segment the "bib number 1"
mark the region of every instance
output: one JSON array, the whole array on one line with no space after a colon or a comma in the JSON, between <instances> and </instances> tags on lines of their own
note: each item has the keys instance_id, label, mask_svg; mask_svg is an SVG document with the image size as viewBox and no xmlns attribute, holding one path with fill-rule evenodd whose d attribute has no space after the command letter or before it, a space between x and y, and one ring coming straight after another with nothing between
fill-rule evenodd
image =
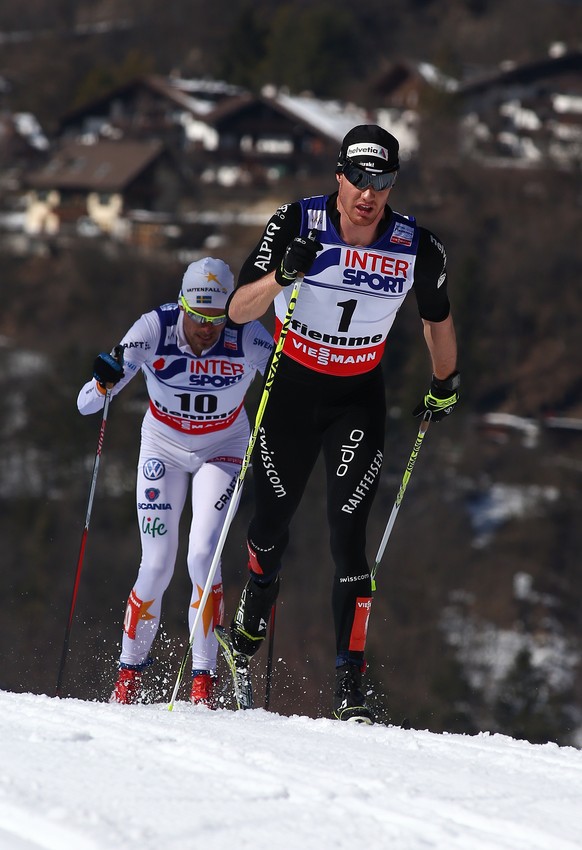
<instances>
[{"instance_id":1,"label":"bib number 1","mask_svg":"<svg viewBox=\"0 0 582 850\"><path fill-rule=\"evenodd\" d=\"M338 332L347 332L357 304L357 300L355 299L337 303L338 307L342 308L342 314L338 326Z\"/></svg>"}]
</instances>

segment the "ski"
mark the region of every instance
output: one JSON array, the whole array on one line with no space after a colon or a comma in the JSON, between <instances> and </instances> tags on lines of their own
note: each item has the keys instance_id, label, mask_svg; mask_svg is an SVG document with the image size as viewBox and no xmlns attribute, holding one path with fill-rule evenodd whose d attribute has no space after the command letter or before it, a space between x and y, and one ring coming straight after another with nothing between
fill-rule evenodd
<instances>
[{"instance_id":1,"label":"ski","mask_svg":"<svg viewBox=\"0 0 582 850\"><path fill-rule=\"evenodd\" d=\"M214 632L232 677L237 710L253 709L253 697L249 666L250 658L242 653L237 653L234 649L229 632L222 626L216 626Z\"/></svg>"},{"instance_id":2,"label":"ski","mask_svg":"<svg viewBox=\"0 0 582 850\"><path fill-rule=\"evenodd\" d=\"M335 719L346 722L355 723L363 725L374 725L374 720L371 713L367 707L363 706L351 707L343 705L339 708L334 710L333 714Z\"/></svg>"}]
</instances>

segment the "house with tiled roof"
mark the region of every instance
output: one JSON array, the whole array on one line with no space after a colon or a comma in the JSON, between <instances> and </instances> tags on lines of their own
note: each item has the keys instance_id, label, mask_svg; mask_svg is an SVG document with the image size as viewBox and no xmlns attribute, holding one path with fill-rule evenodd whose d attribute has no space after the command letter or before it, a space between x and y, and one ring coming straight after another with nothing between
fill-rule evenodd
<instances>
[{"instance_id":1,"label":"house with tiled roof","mask_svg":"<svg viewBox=\"0 0 582 850\"><path fill-rule=\"evenodd\" d=\"M34 234L50 228L54 231L61 225L89 218L102 232L115 233L127 211L136 208L162 212L175 210L182 188L182 180L178 168L160 140L139 141L133 140L102 140L89 144L78 141L64 141L42 168L28 174L25 181L28 189L28 231Z\"/></svg>"}]
</instances>

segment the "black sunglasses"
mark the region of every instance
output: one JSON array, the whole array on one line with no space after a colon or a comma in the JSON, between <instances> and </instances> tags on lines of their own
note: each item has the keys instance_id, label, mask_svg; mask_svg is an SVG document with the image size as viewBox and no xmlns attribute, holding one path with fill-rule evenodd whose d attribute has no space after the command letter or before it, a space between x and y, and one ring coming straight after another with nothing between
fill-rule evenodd
<instances>
[{"instance_id":1,"label":"black sunglasses","mask_svg":"<svg viewBox=\"0 0 582 850\"><path fill-rule=\"evenodd\" d=\"M396 180L397 174L397 170L387 173L371 174L359 168L349 160L346 161L341 170L341 171L350 183L360 190L364 191L370 186L376 191L382 191L392 187Z\"/></svg>"}]
</instances>

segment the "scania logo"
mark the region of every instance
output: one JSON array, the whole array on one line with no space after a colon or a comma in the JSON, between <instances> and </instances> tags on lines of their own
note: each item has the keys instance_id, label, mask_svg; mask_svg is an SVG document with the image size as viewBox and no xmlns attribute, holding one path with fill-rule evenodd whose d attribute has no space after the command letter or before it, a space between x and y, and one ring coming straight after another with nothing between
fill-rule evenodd
<instances>
[{"instance_id":1,"label":"scania logo","mask_svg":"<svg viewBox=\"0 0 582 850\"><path fill-rule=\"evenodd\" d=\"M165 473L165 465L161 460L154 458L150 458L143 464L143 472L145 477L149 480L157 480L163 477Z\"/></svg>"},{"instance_id":2,"label":"scania logo","mask_svg":"<svg viewBox=\"0 0 582 850\"><path fill-rule=\"evenodd\" d=\"M154 502L159 496L160 490L152 487L148 488L144 491L146 500L149 502Z\"/></svg>"}]
</instances>

